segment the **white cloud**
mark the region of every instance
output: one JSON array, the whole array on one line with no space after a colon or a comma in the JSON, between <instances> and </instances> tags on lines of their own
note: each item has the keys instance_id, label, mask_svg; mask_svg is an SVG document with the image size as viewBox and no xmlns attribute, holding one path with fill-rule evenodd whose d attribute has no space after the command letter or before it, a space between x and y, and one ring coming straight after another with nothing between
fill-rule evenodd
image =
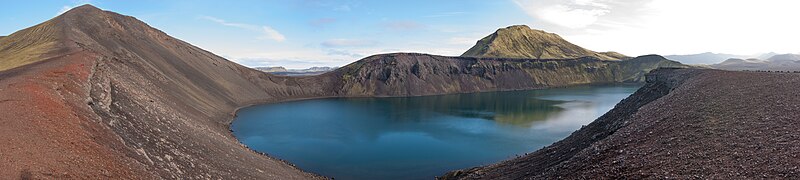
<instances>
[{"instance_id":1,"label":"white cloud","mask_svg":"<svg viewBox=\"0 0 800 180\"><path fill-rule=\"evenodd\" d=\"M258 38L261 39L267 39L276 40L274 41L282 42L286 40L285 36L280 33L276 30L268 26L262 26L263 34L264 35Z\"/></svg>"},{"instance_id":2,"label":"white cloud","mask_svg":"<svg viewBox=\"0 0 800 180\"><path fill-rule=\"evenodd\" d=\"M269 26L261 26L249 24L228 22L222 19L217 18L208 16L203 16L200 18L207 20L217 23L224 26L234 27L238 28L258 32L262 34L256 38L258 39L267 40L273 40L278 42L282 42L286 40L285 36L276 30Z\"/></svg>"},{"instance_id":3,"label":"white cloud","mask_svg":"<svg viewBox=\"0 0 800 180\"><path fill-rule=\"evenodd\" d=\"M375 41L370 40L354 39L330 39L321 43L322 46L327 47L358 47L369 46L373 46L379 44Z\"/></svg>"},{"instance_id":4,"label":"white cloud","mask_svg":"<svg viewBox=\"0 0 800 180\"><path fill-rule=\"evenodd\" d=\"M61 15L62 14L76 7L87 4L91 4L91 1L89 0L79 0L74 2L76 3L73 5L66 5L62 6L62 8L57 12L55 16Z\"/></svg>"},{"instance_id":5,"label":"white cloud","mask_svg":"<svg viewBox=\"0 0 800 180\"><path fill-rule=\"evenodd\" d=\"M350 6L348 5L339 5L341 6L337 6L332 9L335 11L341 11L348 12L352 10Z\"/></svg>"},{"instance_id":6,"label":"white cloud","mask_svg":"<svg viewBox=\"0 0 800 180\"><path fill-rule=\"evenodd\" d=\"M599 0L570 0L564 1L560 0L556 1L550 0L515 0L514 2L523 9L526 13L530 15L551 23L570 28L582 28L588 26L597 22L598 18L609 13L610 9L609 5L604 3Z\"/></svg>"},{"instance_id":7,"label":"white cloud","mask_svg":"<svg viewBox=\"0 0 800 180\"><path fill-rule=\"evenodd\" d=\"M354 53L346 50L334 49L330 49L327 54L330 55L337 55L346 56L354 58L361 58L365 56L363 55L358 53Z\"/></svg>"},{"instance_id":8,"label":"white cloud","mask_svg":"<svg viewBox=\"0 0 800 180\"><path fill-rule=\"evenodd\" d=\"M425 17L430 18L445 17L449 17L463 15L468 13L466 12L456 11L458 12L446 12L440 13L424 16Z\"/></svg>"},{"instance_id":9,"label":"white cloud","mask_svg":"<svg viewBox=\"0 0 800 180\"><path fill-rule=\"evenodd\" d=\"M383 28L384 27L391 30L402 30L400 31L415 30L420 29L425 27L424 25L419 23L415 21L411 21L405 20L403 21L391 21L383 24Z\"/></svg>"},{"instance_id":10,"label":"white cloud","mask_svg":"<svg viewBox=\"0 0 800 180\"><path fill-rule=\"evenodd\" d=\"M59 11L60 12L57 12L56 16L60 15L68 11L73 8L75 7L73 6L66 6L66 5L62 7Z\"/></svg>"},{"instance_id":11,"label":"white cloud","mask_svg":"<svg viewBox=\"0 0 800 180\"><path fill-rule=\"evenodd\" d=\"M448 45L449 44L454 45L474 45L479 39L467 37L452 37L447 40Z\"/></svg>"},{"instance_id":12,"label":"white cloud","mask_svg":"<svg viewBox=\"0 0 800 180\"><path fill-rule=\"evenodd\" d=\"M800 38L796 33L800 28L800 23L794 23L792 17L796 17L795 9L800 6L800 1L766 0L757 1L753 0L631 0L515 0L516 4L532 18L531 27L541 29L560 34L568 40L592 50L601 51L615 50L630 55L655 54L683 54L707 52L715 52L737 54L753 54L761 52L798 52L796 45Z\"/></svg>"}]
</instances>

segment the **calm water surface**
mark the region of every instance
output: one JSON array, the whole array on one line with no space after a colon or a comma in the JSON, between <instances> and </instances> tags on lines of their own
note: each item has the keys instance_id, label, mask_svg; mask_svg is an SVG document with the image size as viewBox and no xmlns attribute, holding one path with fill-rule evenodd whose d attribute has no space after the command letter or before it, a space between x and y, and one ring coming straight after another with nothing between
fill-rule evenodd
<instances>
[{"instance_id":1,"label":"calm water surface","mask_svg":"<svg viewBox=\"0 0 800 180\"><path fill-rule=\"evenodd\" d=\"M640 85L616 85L612 86L586 86L540 90L480 93L417 97L393 98L341 98L310 100L255 106L241 109L232 125L233 134L243 143L256 150L293 163L305 170L337 179L430 179L451 170L489 164L539 149L561 139L605 113L621 100L633 93Z\"/></svg>"}]
</instances>

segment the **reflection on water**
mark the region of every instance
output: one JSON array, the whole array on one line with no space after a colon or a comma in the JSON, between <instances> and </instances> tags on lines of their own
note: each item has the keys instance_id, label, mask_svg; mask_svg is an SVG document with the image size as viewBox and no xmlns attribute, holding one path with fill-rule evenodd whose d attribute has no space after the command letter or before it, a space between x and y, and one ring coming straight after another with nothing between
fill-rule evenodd
<instances>
[{"instance_id":1,"label":"reflection on water","mask_svg":"<svg viewBox=\"0 0 800 180\"><path fill-rule=\"evenodd\" d=\"M342 98L311 100L249 107L241 110L231 127L235 136L243 143L254 149L289 161L306 170L338 179L429 179L446 171L491 163L541 148L567 136L573 131L595 119L612 108L618 102L636 90L639 85L619 85L615 86L587 86L541 90L462 94L420 97L392 98Z\"/></svg>"},{"instance_id":2,"label":"reflection on water","mask_svg":"<svg viewBox=\"0 0 800 180\"><path fill-rule=\"evenodd\" d=\"M563 107L555 106L565 102L558 100L545 100L537 98L543 91L516 91L512 92L498 92L444 95L440 96L394 98L365 98L339 99L354 105L358 105L366 109L371 109L378 107L389 110L384 113L393 121L417 121L434 120L438 116L453 116L467 118L476 118L495 121L497 122L520 126L530 126L532 122L546 120L548 117L563 111Z\"/></svg>"}]
</instances>

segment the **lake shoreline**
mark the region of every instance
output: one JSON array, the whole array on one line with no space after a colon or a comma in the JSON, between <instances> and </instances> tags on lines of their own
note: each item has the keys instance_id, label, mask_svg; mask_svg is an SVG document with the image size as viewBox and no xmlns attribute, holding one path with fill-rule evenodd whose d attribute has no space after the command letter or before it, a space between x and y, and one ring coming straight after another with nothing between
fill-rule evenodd
<instances>
[{"instance_id":1,"label":"lake shoreline","mask_svg":"<svg viewBox=\"0 0 800 180\"><path fill-rule=\"evenodd\" d=\"M407 108L432 110L438 107L427 107L427 105L414 105L414 102L418 102L433 103L437 106L443 103L459 104L458 107L471 107L471 105L463 105L461 104L477 103L473 100L456 103L453 102L453 98L460 99L454 102L465 100L462 98L471 97L482 97L479 102L483 102L489 100L488 102L497 101L496 103L506 104L510 107L514 107L515 102L524 102L526 98L502 98L497 95L528 97L545 97L554 96L560 94L567 94L588 91L586 92L600 93L593 89L604 89L635 88L626 93L623 97L619 97L618 101L628 96L634 90L639 88L642 83L616 83L614 84L588 85L578 85L566 87L537 89L504 91L494 91L470 93L462 93L422 96L396 97L332 97L310 98L300 98L277 102L256 104L244 107L237 108L236 115L230 124L231 133L236 140L241 144L251 150L292 164L306 171L316 173L321 173L321 171L304 168L308 166L298 166L294 163L299 161L279 155L275 155L276 151L265 150L257 148L253 148L252 144L247 144L243 141L246 137L242 137L242 131L241 127L237 129L234 125L234 122L242 123L249 122L245 127L253 127L250 121L245 121L240 118L252 118L247 116L241 116L240 110L247 108L254 108L258 106L264 106L258 108L263 110L258 110L250 113L250 114L267 109L279 107L290 106L295 108L284 109L280 111L292 111L292 109L303 109L302 112L315 112L309 108L318 106L306 106L309 104L318 104L322 102L328 103L333 102L365 102L364 106L371 107L383 107L380 105L371 104L378 102L403 102L402 107ZM554 140L548 140L547 144L530 143L531 146L536 146L536 148L530 147L523 150L518 150L513 153L507 153L497 160L487 161L476 165L496 163L498 161L514 157L545 146L561 138ZM407 110L388 108L389 111L402 114L406 114ZM444 172L466 166L450 168L430 175L431 178ZM499 114L495 114L496 118L507 117L517 117L514 119L520 119L519 115L510 116ZM537 98L537 101L548 102L552 101L565 102L569 102L562 100L553 100ZM611 103L605 103L609 110L617 102L615 101L608 101ZM268 124L272 124L283 121L277 119L272 118ZM574 126L575 129L568 130L563 136L564 137L580 126ZM339 124L348 122L343 119L354 119L352 118L340 118ZM487 121L483 123L500 123L506 121ZM553 106L554 110L559 108L554 108L561 103L556 103L548 106ZM261 128L264 131L274 132L277 130L268 130ZM378 111L383 112L386 110L364 110L367 111ZM303 127L287 126L295 129ZM595 120L593 118L583 120L590 121ZM313 123L304 123L313 127ZM286 132L280 134L292 134L292 132ZM276 111L275 113L281 114L286 113ZM438 132L448 132L445 130L439 130ZM332 112L342 113L342 110ZM539 112L542 113L548 112L553 110ZM481 125L481 126L494 127L494 126ZM413 115L417 111L411 111ZM369 145L369 147L375 147L375 145ZM477 154L488 154L486 153L474 153ZM497 108L494 111L499 113ZM540 106L530 106L534 108ZM521 108L525 110L531 108ZM301 114L294 116L304 116ZM507 122L517 122L517 120ZM322 148L326 150L332 148ZM533 136L542 136L540 135L530 135ZM515 110L520 108L511 108ZM416 140L420 142L425 140ZM353 147L351 144L347 147ZM468 157L466 157L456 159L463 159ZM317 131L325 131L323 130L314 130ZM442 160L449 163L450 161ZM266 135L262 137L268 138ZM574 99L579 100L584 101L581 99ZM598 116L602 114L602 113L596 115ZM365 152L364 154L371 154Z\"/></svg>"}]
</instances>

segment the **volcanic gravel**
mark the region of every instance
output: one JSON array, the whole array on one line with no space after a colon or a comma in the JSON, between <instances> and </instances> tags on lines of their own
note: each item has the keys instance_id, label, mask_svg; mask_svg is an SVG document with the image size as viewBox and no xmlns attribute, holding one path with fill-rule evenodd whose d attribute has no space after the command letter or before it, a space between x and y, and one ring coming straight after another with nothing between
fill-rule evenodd
<instances>
[{"instance_id":1,"label":"volcanic gravel","mask_svg":"<svg viewBox=\"0 0 800 180\"><path fill-rule=\"evenodd\" d=\"M800 145L800 96L797 92L800 87L800 73L737 72L716 70L661 69L653 72L648 76L648 82L643 88L623 101L607 114L561 141L531 154L488 166L452 172L442 177L446 179L675 179L800 179Z\"/></svg>"}]
</instances>

